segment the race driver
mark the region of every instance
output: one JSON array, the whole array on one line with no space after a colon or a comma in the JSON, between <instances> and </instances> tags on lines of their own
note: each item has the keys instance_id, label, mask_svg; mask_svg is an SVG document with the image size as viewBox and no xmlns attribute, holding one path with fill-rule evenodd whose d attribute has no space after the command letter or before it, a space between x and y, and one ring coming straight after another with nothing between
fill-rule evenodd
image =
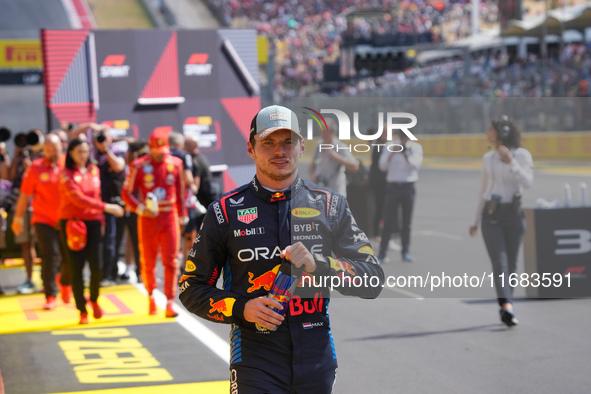
<instances>
[{"instance_id":1,"label":"race driver","mask_svg":"<svg viewBox=\"0 0 591 394\"><path fill-rule=\"evenodd\" d=\"M179 216L185 222L187 215L184 200L184 185L182 161L175 157L169 155L168 138L168 132L162 128L156 128L149 138L150 153L132 162L129 173L122 190L122 199L138 216L138 235L142 278L148 293L149 311L150 316L157 314L157 308L153 295L153 290L157 288L156 276L156 261L159 249L164 267L164 292L168 300L165 313L166 317L175 317L179 314L173 309L173 303L176 293L178 267L177 260L180 232ZM152 193L157 199L156 211L146 203L148 193Z\"/></svg>"},{"instance_id":2,"label":"race driver","mask_svg":"<svg viewBox=\"0 0 591 394\"><path fill-rule=\"evenodd\" d=\"M262 109L252 120L247 150L256 167L256 175L251 182L238 188L211 204L186 262L180 282L180 299L188 310L210 321L231 324L231 393L330 393L336 378L337 363L327 310L330 293L327 287L314 287L324 278L340 279L335 288L343 294L369 298L377 298L382 288L384 274L363 231L358 227L344 198L330 189L298 178L298 163L304 152L304 143L295 113L284 107L274 105ZM294 266L303 269L302 280L292 297L284 317L268 307L282 308L278 301L266 297L283 257ZM223 290L215 287L219 276L223 276ZM358 283L365 277L367 283ZM356 288L352 283L363 284Z\"/></svg>"}]
</instances>

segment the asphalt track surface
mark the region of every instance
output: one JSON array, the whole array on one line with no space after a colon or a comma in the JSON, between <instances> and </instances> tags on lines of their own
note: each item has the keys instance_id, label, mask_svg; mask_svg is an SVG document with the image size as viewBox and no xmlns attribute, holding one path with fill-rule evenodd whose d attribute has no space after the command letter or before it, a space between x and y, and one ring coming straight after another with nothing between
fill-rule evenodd
<instances>
[{"instance_id":1,"label":"asphalt track surface","mask_svg":"<svg viewBox=\"0 0 591 394\"><path fill-rule=\"evenodd\" d=\"M591 301L587 299L534 300L524 297L524 291L517 290L516 312L521 324L511 330L500 323L493 289L486 289L465 298L453 292L446 298L435 296L427 289L400 289L385 288L378 300L335 297L331 303L330 313L339 364L335 393L491 393L508 392L531 393L582 393L591 387L589 368L591 349L588 328L591 323ZM104 288L101 295L107 313L102 322L92 320L84 331L108 326L107 338L80 338L75 307L58 304L57 311L41 311L42 294L0 297L0 366L7 393L60 393L75 392L142 393L163 392L228 393L227 342L229 327L203 321L186 314L174 319L147 316L145 296L133 285ZM402 263L397 252L390 252L391 261L383 266L387 275L422 275L426 272L473 273L490 271L490 265L481 238L470 239L466 232L472 220L479 177L478 170L423 169L420 174L413 227L412 252L416 259L413 264ZM151 382L123 382L104 383L103 376L80 374L80 365L76 366L76 353L63 343L82 339L93 341L129 340L146 350L159 364ZM524 195L524 206L532 206L537 196L548 199L561 198L563 183L577 185L590 177L548 174L538 170L533 187ZM208 330L211 336L200 340L193 335L203 336Z\"/></svg>"},{"instance_id":2,"label":"asphalt track surface","mask_svg":"<svg viewBox=\"0 0 591 394\"><path fill-rule=\"evenodd\" d=\"M1 38L39 38L39 28L51 29L69 28L70 24L65 11L60 0L0 0L0 24L1 28L0 35Z\"/></svg>"}]
</instances>

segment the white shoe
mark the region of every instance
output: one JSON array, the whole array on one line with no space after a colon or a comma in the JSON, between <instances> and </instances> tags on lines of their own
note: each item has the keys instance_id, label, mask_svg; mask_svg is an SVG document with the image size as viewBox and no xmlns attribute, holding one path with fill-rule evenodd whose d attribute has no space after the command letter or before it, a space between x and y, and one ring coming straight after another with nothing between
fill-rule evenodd
<instances>
[{"instance_id":1,"label":"white shoe","mask_svg":"<svg viewBox=\"0 0 591 394\"><path fill-rule=\"evenodd\" d=\"M394 240L390 240L388 244L388 249L390 250L397 251L401 251L401 246L397 244Z\"/></svg>"},{"instance_id":2,"label":"white shoe","mask_svg":"<svg viewBox=\"0 0 591 394\"><path fill-rule=\"evenodd\" d=\"M116 282L106 279L102 279L100 283L100 287L108 287L116 285Z\"/></svg>"}]
</instances>

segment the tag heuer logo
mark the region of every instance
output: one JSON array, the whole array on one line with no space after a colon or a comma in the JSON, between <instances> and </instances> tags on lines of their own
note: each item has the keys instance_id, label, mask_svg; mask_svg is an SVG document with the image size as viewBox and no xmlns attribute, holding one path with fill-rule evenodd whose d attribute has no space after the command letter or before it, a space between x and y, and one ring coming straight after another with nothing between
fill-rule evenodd
<instances>
[{"instance_id":1,"label":"tag heuer logo","mask_svg":"<svg viewBox=\"0 0 591 394\"><path fill-rule=\"evenodd\" d=\"M246 224L249 224L256 219L257 219L258 215L257 211L257 207L252 207L254 208L250 208L239 210L237 211L238 219L241 223L242 222Z\"/></svg>"}]
</instances>

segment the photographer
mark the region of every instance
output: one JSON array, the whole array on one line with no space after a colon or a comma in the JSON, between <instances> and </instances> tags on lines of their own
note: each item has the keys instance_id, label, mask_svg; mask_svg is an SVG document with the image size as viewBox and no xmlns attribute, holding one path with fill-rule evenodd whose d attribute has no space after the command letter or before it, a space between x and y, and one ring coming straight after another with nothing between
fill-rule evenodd
<instances>
[{"instance_id":1,"label":"photographer","mask_svg":"<svg viewBox=\"0 0 591 394\"><path fill-rule=\"evenodd\" d=\"M520 146L520 139L521 133L514 123L505 115L492 121L486 132L487 142L495 144L495 150L486 153L483 157L483 166L478 206L474 223L468 230L472 238L478 234L478 226L481 222L482 235L492 264L500 312L501 321L510 327L518 324L513 308L513 288L502 283L499 275L504 273L506 278L515 273L518 253L525 231L525 221L523 212L521 208L521 195L523 188L529 188L533 182L533 160L530 152Z\"/></svg>"},{"instance_id":2,"label":"photographer","mask_svg":"<svg viewBox=\"0 0 591 394\"><path fill-rule=\"evenodd\" d=\"M3 179L8 180L9 176L9 171L11 164L10 158L6 151L6 144L3 140L1 143L0 141L0 179Z\"/></svg>"},{"instance_id":3,"label":"photographer","mask_svg":"<svg viewBox=\"0 0 591 394\"><path fill-rule=\"evenodd\" d=\"M27 134L23 133L19 133L14 137L15 147L14 159L11 164L8 174L8 180L12 180L12 187L10 195L4 201L3 207L8 214L8 226L12 226L12 220L18 220L22 226L22 230L14 239L15 243L21 245L21 251L25 266L27 278L23 284L17 287L18 293L27 294L33 293L35 289L32 278L33 263L36 257L34 228L31 223L32 213L30 205L30 201L22 216L13 219L15 207L20 194L20 189L25 171L27 170L35 159L41 156L41 150L44 142L43 133L38 129L32 129Z\"/></svg>"},{"instance_id":4,"label":"photographer","mask_svg":"<svg viewBox=\"0 0 591 394\"><path fill-rule=\"evenodd\" d=\"M336 191L345 197L347 196L347 178L345 172L347 170L354 172L359 171L359 164L358 162L345 144L337 139L336 135L338 128L335 122L331 119L326 120L328 128L321 130L321 139L318 143L314 152L313 160L309 168L311 181L320 185L328 187ZM321 144L334 146L333 148L320 150Z\"/></svg>"},{"instance_id":5,"label":"photographer","mask_svg":"<svg viewBox=\"0 0 591 394\"><path fill-rule=\"evenodd\" d=\"M112 139L108 128L93 123L92 128L94 132L93 137L93 141L97 151L96 160L96 164L99 170L101 185L101 198L103 202L123 206L123 203L120 196L122 187L125 177L125 156L123 152L115 152L111 150ZM116 243L117 223L118 219L110 213L104 212L105 224L103 243L103 278L100 285L104 287L114 285L118 275Z\"/></svg>"}]
</instances>

